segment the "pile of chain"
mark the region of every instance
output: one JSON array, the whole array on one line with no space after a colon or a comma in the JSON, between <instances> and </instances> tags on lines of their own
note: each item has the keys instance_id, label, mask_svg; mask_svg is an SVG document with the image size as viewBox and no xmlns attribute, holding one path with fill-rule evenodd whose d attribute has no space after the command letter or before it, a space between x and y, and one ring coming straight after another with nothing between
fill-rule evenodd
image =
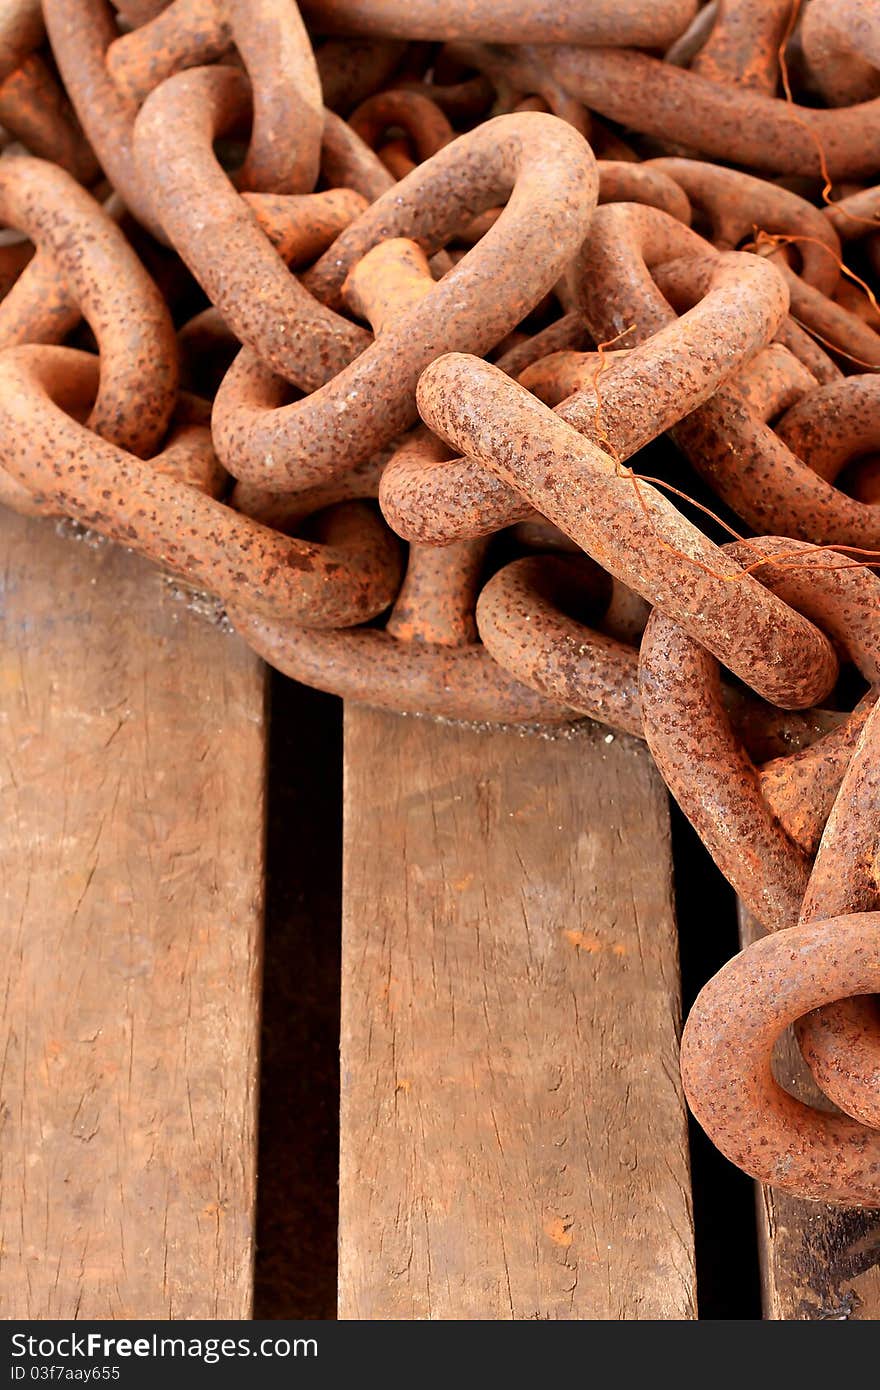
<instances>
[{"instance_id":1,"label":"pile of chain","mask_svg":"<svg viewBox=\"0 0 880 1390\"><path fill-rule=\"evenodd\" d=\"M880 577L880 309L869 284L880 260L880 0L626 0L312 0L117 0L3 0L0 4L0 217L0 501L22 513L68 517L139 552L220 600L233 626L268 662L299 681L377 706L465 720L557 725L585 716L646 740L667 783L736 891L770 934L732 960L703 990L684 1029L681 1071L691 1108L720 1149L754 1176L808 1198L880 1207ZM811 1109L781 1089L771 1073L773 1043L789 1024L831 1108Z\"/></svg>"}]
</instances>

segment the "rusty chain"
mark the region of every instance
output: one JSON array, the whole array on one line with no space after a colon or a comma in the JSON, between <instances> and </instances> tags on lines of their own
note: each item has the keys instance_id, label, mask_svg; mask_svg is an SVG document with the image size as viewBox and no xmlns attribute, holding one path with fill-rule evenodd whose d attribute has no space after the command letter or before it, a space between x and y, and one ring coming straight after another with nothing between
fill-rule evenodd
<instances>
[{"instance_id":1,"label":"rusty chain","mask_svg":"<svg viewBox=\"0 0 880 1390\"><path fill-rule=\"evenodd\" d=\"M681 1064L690 1107L722 1151L756 1177L808 1198L880 1207L880 884L877 877L880 776L880 328L880 3L868 1L734 0L590 3L358 0L298 5L286 0L7 0L0 9L0 503L27 514L71 517L213 594L240 635L281 672L335 694L401 711L504 724L565 725L585 716L646 741L667 784L744 902L769 933L707 983L685 1027ZM791 1023L817 1083L841 1114L811 1110L781 1090L769 1069L774 1039Z\"/></svg>"}]
</instances>

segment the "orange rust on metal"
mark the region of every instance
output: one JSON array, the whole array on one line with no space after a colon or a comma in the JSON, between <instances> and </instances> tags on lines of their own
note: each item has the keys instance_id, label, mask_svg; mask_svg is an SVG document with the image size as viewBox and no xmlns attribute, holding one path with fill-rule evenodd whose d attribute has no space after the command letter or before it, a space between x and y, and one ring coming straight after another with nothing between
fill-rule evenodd
<instances>
[{"instance_id":1,"label":"orange rust on metal","mask_svg":"<svg viewBox=\"0 0 880 1390\"><path fill-rule=\"evenodd\" d=\"M622 582L677 619L756 691L783 707L802 708L819 703L835 679L836 661L828 643L813 626L773 598L750 576L732 583L739 567L651 487L639 493L606 453L489 364L460 354L451 354L434 362L421 376L418 395L420 414L437 434L487 466ZM581 504L589 496L589 509Z\"/></svg>"},{"instance_id":2,"label":"orange rust on metal","mask_svg":"<svg viewBox=\"0 0 880 1390\"><path fill-rule=\"evenodd\" d=\"M786 32L792 0L717 0L717 8L708 37L693 57L690 69L716 82L756 91L768 96L775 95L779 72L779 49Z\"/></svg>"},{"instance_id":3,"label":"orange rust on metal","mask_svg":"<svg viewBox=\"0 0 880 1390\"><path fill-rule=\"evenodd\" d=\"M6 0L0 17L0 502L25 512L75 518L217 595L244 638L282 671L325 690L399 710L479 721L559 724L586 714L649 742L663 774L753 912L779 932L732 963L701 995L685 1034L683 1072L696 1114L726 1153L758 1176L813 1198L880 1204L877 854L880 499L880 307L872 281L880 267L880 70L878 6L865 0L598 0L549 6L528 0L321 0L148 0ZM845 1116L818 1116L777 1091L768 1066L774 1036L791 1020L817 1081ZM840 662L854 665L869 689L860 698L838 677ZM755 538L715 544L739 517ZM638 452L665 433L671 444L644 463Z\"/></svg>"},{"instance_id":4,"label":"orange rust on metal","mask_svg":"<svg viewBox=\"0 0 880 1390\"><path fill-rule=\"evenodd\" d=\"M93 356L60 347L19 347L0 356L0 467L39 498L51 499L69 514L97 531L127 545L227 601L235 600L258 612L293 615L310 625L335 627L371 618L386 608L399 587L398 547L378 518L359 504L349 504L329 521L325 543L289 539L91 433L67 413L95 392L99 365Z\"/></svg>"},{"instance_id":5,"label":"orange rust on metal","mask_svg":"<svg viewBox=\"0 0 880 1390\"><path fill-rule=\"evenodd\" d=\"M807 883L810 859L801 842L810 838L802 824L796 841L767 803L761 778L732 729L721 698L718 662L681 627L656 610L647 626L641 649L639 681L646 738L666 782L721 868L754 915L768 930L788 927L797 922ZM745 565L767 558L753 574L793 610L801 611L844 647L871 686L880 683L880 580L866 568L843 567L834 552L813 552L809 546L786 538L764 537L724 547L731 558ZM824 760L822 739L809 749L804 762L790 770L812 816L828 810L827 791L835 791L846 762L846 750L835 736ZM850 733L856 735L863 718L855 714ZM806 570L791 561L810 558ZM768 783L780 798L777 777ZM783 780L789 770L784 764L779 773Z\"/></svg>"},{"instance_id":6,"label":"orange rust on metal","mask_svg":"<svg viewBox=\"0 0 880 1390\"><path fill-rule=\"evenodd\" d=\"M57 282L62 304L70 303L89 320L101 354L100 384L89 422L101 436L141 456L155 451L166 430L175 402L178 383L177 351L171 316L161 295L117 225L76 181L61 168L44 161L14 155L0 160L0 219L26 233L38 248L36 260L23 270L15 301L16 319L11 318L8 301L0 305L0 342L4 347L17 343L45 341L38 316L46 311L41 299L47 277ZM29 299L32 312L24 312Z\"/></svg>"},{"instance_id":7,"label":"orange rust on metal","mask_svg":"<svg viewBox=\"0 0 880 1390\"><path fill-rule=\"evenodd\" d=\"M585 234L598 190L595 162L583 138L553 116L530 113L490 121L447 146L397 184L355 220L302 280L320 299L339 304L344 280L355 263L383 239L402 236L418 242L429 254L444 244L455 228L485 207L510 196L509 204L483 240L364 352L350 351L350 366L334 375L312 326L319 313L332 320L333 312L315 301L306 342L313 357L318 352L321 371L303 372L305 315L284 324L293 350L287 375L313 392L305 400L282 406L283 385L253 352L240 353L218 392L214 417L215 442L226 467L238 478L263 481L275 490L298 490L368 457L414 421L416 384L421 371L441 352L462 349L488 352L552 287ZM346 320L336 320L351 333L363 334Z\"/></svg>"},{"instance_id":8,"label":"orange rust on metal","mask_svg":"<svg viewBox=\"0 0 880 1390\"><path fill-rule=\"evenodd\" d=\"M728 963L702 990L690 1013L682 1039L682 1077L691 1109L716 1146L732 1161L763 1182L808 1199L865 1208L880 1206L880 1133L844 1115L829 1114L799 1102L775 1081L770 1064L774 1045L786 1027L812 1011L841 998L880 992L880 912L839 916L798 926L757 941Z\"/></svg>"},{"instance_id":9,"label":"orange rust on metal","mask_svg":"<svg viewBox=\"0 0 880 1390\"><path fill-rule=\"evenodd\" d=\"M491 39L513 43L571 42L581 44L612 42L659 48L673 40L695 15L696 0L616 0L592 0L588 6L577 0L563 0L551 7L533 0L421 0L417 5L398 0L321 0L320 4L307 0L301 7L318 32L414 39Z\"/></svg>"}]
</instances>

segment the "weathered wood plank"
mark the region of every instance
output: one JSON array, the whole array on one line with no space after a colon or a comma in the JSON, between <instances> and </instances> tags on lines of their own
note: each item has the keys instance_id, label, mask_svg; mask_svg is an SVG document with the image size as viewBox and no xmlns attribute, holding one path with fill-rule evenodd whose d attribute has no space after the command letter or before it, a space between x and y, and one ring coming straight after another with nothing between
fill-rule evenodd
<instances>
[{"instance_id":1,"label":"weathered wood plank","mask_svg":"<svg viewBox=\"0 0 880 1390\"><path fill-rule=\"evenodd\" d=\"M0 1313L6 1318L238 1318L248 1316L251 1296L264 761L263 675L259 663L238 641L173 599L161 575L118 548L60 537L53 526L0 516L3 583L0 593L0 936L4 985L0 1221Z\"/></svg>"},{"instance_id":2,"label":"weathered wood plank","mask_svg":"<svg viewBox=\"0 0 880 1390\"><path fill-rule=\"evenodd\" d=\"M351 707L346 709L340 1219L340 1317L376 1319L687 1318L695 1316L694 1265L686 1130L677 1061L679 994L666 795L644 748L593 729L567 739L478 732Z\"/></svg>"},{"instance_id":3,"label":"weathered wood plank","mask_svg":"<svg viewBox=\"0 0 880 1390\"><path fill-rule=\"evenodd\" d=\"M880 1320L880 1214L799 1200L782 1191L756 1184L759 1247L761 1256L764 1316L772 1320ZM777 1048L774 1064L777 1079L801 1101L831 1111L835 1108L817 1087L803 1061L790 1029ZM755 920L740 906L740 935L744 946L763 934Z\"/></svg>"}]
</instances>

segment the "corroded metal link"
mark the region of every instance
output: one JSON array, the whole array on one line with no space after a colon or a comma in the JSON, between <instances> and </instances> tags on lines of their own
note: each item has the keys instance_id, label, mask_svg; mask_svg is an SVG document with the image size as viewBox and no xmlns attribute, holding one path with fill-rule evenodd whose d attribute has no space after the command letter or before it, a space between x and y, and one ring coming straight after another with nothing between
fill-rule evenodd
<instances>
[{"instance_id":1,"label":"corroded metal link","mask_svg":"<svg viewBox=\"0 0 880 1390\"><path fill-rule=\"evenodd\" d=\"M837 711L838 725L827 724L818 735L798 750L791 745L768 756L759 772L762 797L790 839L811 856L815 854L845 771L851 758L855 742L876 699L876 684L848 715ZM735 728L753 761L757 761L748 745L749 725L737 728L734 720ZM827 717L831 712L814 712Z\"/></svg>"},{"instance_id":2,"label":"corroded metal link","mask_svg":"<svg viewBox=\"0 0 880 1390\"><path fill-rule=\"evenodd\" d=\"M398 641L427 643L448 647L465 647L479 641L474 614L474 605L485 558L487 543L483 541L471 541L444 548L410 546L406 576L384 630Z\"/></svg>"},{"instance_id":3,"label":"corroded metal link","mask_svg":"<svg viewBox=\"0 0 880 1390\"><path fill-rule=\"evenodd\" d=\"M287 270L257 223L252 210L229 181L212 151L215 138L250 116L250 89L246 77L236 69L221 66L189 70L170 78L151 94L136 120L135 147L143 178L149 181L156 214L175 247L239 340L253 346L264 360L304 390L313 390L336 374L371 341L368 334L317 302Z\"/></svg>"},{"instance_id":4,"label":"corroded metal link","mask_svg":"<svg viewBox=\"0 0 880 1390\"><path fill-rule=\"evenodd\" d=\"M793 454L806 463L813 472L832 484L848 462L880 448L880 378L870 375L858 375L815 389L792 405L775 425L775 432Z\"/></svg>"},{"instance_id":5,"label":"corroded metal link","mask_svg":"<svg viewBox=\"0 0 880 1390\"><path fill-rule=\"evenodd\" d=\"M708 406L676 427L674 437L698 473L711 485L716 494L754 529L813 542L876 549L880 544L880 512L877 505L860 501L837 488L806 458L799 457L747 401L737 382L722 386ZM851 426L853 435L880 441L872 426L873 377L846 379L865 384L859 396L859 387L849 388L848 395L860 401L859 421ZM817 388L816 394L830 392L830 406L843 382ZM769 349L764 365L769 371L772 355L785 349ZM809 419L806 406L794 419ZM835 472L827 464L832 454L826 451L826 469L833 477ZM846 449L846 435L839 442Z\"/></svg>"},{"instance_id":6,"label":"corroded metal link","mask_svg":"<svg viewBox=\"0 0 880 1390\"><path fill-rule=\"evenodd\" d=\"M492 272L503 284L511 274L504 264L504 256L543 255L562 268L583 240L598 193L598 171L591 150L582 137L567 124L542 112L496 117L455 140L398 183L346 231L305 278L310 289L323 300L337 301L344 279L355 262L380 241L390 236L412 236L430 254L485 209L506 201L505 215L492 230L477 255L464 261L475 278L467 286L473 294L491 268L482 262L483 255L493 257ZM533 303L515 280L522 317ZM551 237L551 231L563 242L558 248Z\"/></svg>"},{"instance_id":7,"label":"corroded metal link","mask_svg":"<svg viewBox=\"0 0 880 1390\"><path fill-rule=\"evenodd\" d=\"M718 661L676 623L656 610L648 623L640 650L640 692L647 742L667 785L718 865L749 908L767 928L789 927L796 922L808 881L810 862L806 853L788 836L763 798L759 774L732 729L722 701Z\"/></svg>"},{"instance_id":8,"label":"corroded metal link","mask_svg":"<svg viewBox=\"0 0 880 1390\"><path fill-rule=\"evenodd\" d=\"M111 0L115 9L131 26L137 26L150 21L169 4L171 0Z\"/></svg>"},{"instance_id":9,"label":"corroded metal link","mask_svg":"<svg viewBox=\"0 0 880 1390\"><path fill-rule=\"evenodd\" d=\"M453 353L433 363L423 374L418 389L419 413L433 431L491 469L615 577L682 623L758 693L784 708L803 708L820 703L835 679L836 661L827 640L808 622L771 595L681 515L674 506L652 488L644 485L637 491L630 476L603 451L490 364Z\"/></svg>"},{"instance_id":10,"label":"corroded metal link","mask_svg":"<svg viewBox=\"0 0 880 1390\"><path fill-rule=\"evenodd\" d=\"M347 123L328 109L325 114L321 167L322 176L331 187L342 187L354 190L363 195L369 202L373 202L395 184L395 178L374 152L351 128Z\"/></svg>"},{"instance_id":11,"label":"corroded metal link","mask_svg":"<svg viewBox=\"0 0 880 1390\"><path fill-rule=\"evenodd\" d=\"M869 714L825 828L801 912L802 924L846 913L880 912L880 703L876 703ZM846 1113L877 1130L880 1126L880 1012L878 1008L878 997L841 1000L799 1020L796 1030L802 1053L822 1090Z\"/></svg>"},{"instance_id":12,"label":"corroded metal link","mask_svg":"<svg viewBox=\"0 0 880 1390\"><path fill-rule=\"evenodd\" d=\"M41 47L46 38L41 0L5 0L0 7L0 82L21 65L29 55Z\"/></svg>"},{"instance_id":13,"label":"corroded metal link","mask_svg":"<svg viewBox=\"0 0 880 1390\"><path fill-rule=\"evenodd\" d=\"M495 94L493 110L497 113L529 109L545 109L567 121L588 138L593 132L593 120L581 103L572 98L544 69L528 62L520 64L517 60L517 49L505 50L503 60L495 62L495 50L483 43L458 41L447 46L446 50L467 67L477 68L492 84Z\"/></svg>"},{"instance_id":14,"label":"corroded metal link","mask_svg":"<svg viewBox=\"0 0 880 1390\"><path fill-rule=\"evenodd\" d=\"M324 117L320 79L309 39L294 0L176 0L149 23L115 40L107 52L107 66L114 81L127 99L139 105L162 80L183 69L206 63L223 55L233 43L242 57L253 91L254 112L250 146L237 182L241 188L297 194L312 191L318 175Z\"/></svg>"},{"instance_id":15,"label":"corroded metal link","mask_svg":"<svg viewBox=\"0 0 880 1390\"><path fill-rule=\"evenodd\" d=\"M681 186L691 203L710 218L712 228L710 240L720 250L734 249L756 231L793 236L801 262L800 277L825 295L832 295L839 281L840 240L829 220L818 208L784 187L739 171L697 160L681 158L660 158L649 161L644 167L662 172Z\"/></svg>"},{"instance_id":16,"label":"corroded metal link","mask_svg":"<svg viewBox=\"0 0 880 1390\"><path fill-rule=\"evenodd\" d=\"M779 71L779 52L791 11L792 0L717 0L717 7L711 31L691 62L691 70L713 81L755 91L771 97L775 95Z\"/></svg>"},{"instance_id":17,"label":"corroded metal link","mask_svg":"<svg viewBox=\"0 0 880 1390\"><path fill-rule=\"evenodd\" d=\"M844 241L854 240L874 235L872 224L876 224L876 230L880 232L880 185L861 190L846 197L838 199L823 210L824 215L832 224L840 238Z\"/></svg>"},{"instance_id":18,"label":"corroded metal link","mask_svg":"<svg viewBox=\"0 0 880 1390\"><path fill-rule=\"evenodd\" d=\"M166 78L185 68L207 64L225 55L234 43L229 8L224 0L174 0L150 20L114 40L106 51L107 68L118 90L130 102L140 105L154 88Z\"/></svg>"},{"instance_id":19,"label":"corroded metal link","mask_svg":"<svg viewBox=\"0 0 880 1390\"><path fill-rule=\"evenodd\" d=\"M871 0L812 0L805 8L800 28L800 39L809 74L827 104L833 107L842 107L868 101L880 95L880 15Z\"/></svg>"},{"instance_id":20,"label":"corroded metal link","mask_svg":"<svg viewBox=\"0 0 880 1390\"><path fill-rule=\"evenodd\" d=\"M309 486L366 458L410 425L415 417L415 389L420 371L439 353L460 347L483 353L500 341L553 286L586 232L598 189L595 162L583 138L552 116L536 113L498 118L457 139L391 189L349 226L303 281L338 303L345 279L355 263L382 240L402 236L415 239L429 254L480 210L510 196L503 213L484 238L376 342L324 387L302 401L283 407L283 385L250 351L241 353L221 385L215 405L214 430L218 453L236 478L260 480L275 491ZM299 341L297 324L290 323L288 336Z\"/></svg>"},{"instance_id":21,"label":"corroded metal link","mask_svg":"<svg viewBox=\"0 0 880 1390\"><path fill-rule=\"evenodd\" d=\"M106 51L117 35L113 11L106 0L44 0L43 7L45 21L55 58L74 108L103 169L118 194L141 223L161 238L163 233L152 213L149 200L138 175L132 147L132 137L137 108L135 103L123 97L110 78L105 61Z\"/></svg>"},{"instance_id":22,"label":"corroded metal link","mask_svg":"<svg viewBox=\"0 0 880 1390\"><path fill-rule=\"evenodd\" d=\"M579 0L561 0L552 7L530 0L421 0L416 4L398 0L305 0L302 8L316 33L374 35L379 37L446 41L459 38L486 39L517 44L567 42L582 44L612 43L661 48L670 42L689 24L696 10L696 0L593 0L586 6Z\"/></svg>"},{"instance_id":23,"label":"corroded metal link","mask_svg":"<svg viewBox=\"0 0 880 1390\"><path fill-rule=\"evenodd\" d=\"M264 660L293 679L352 700L394 710L483 722L561 724L571 722L571 710L536 694L499 667L482 645L452 646L421 641L398 641L388 632L367 628L320 633L257 617L232 605L227 610L234 627Z\"/></svg>"},{"instance_id":24,"label":"corroded metal link","mask_svg":"<svg viewBox=\"0 0 880 1390\"><path fill-rule=\"evenodd\" d=\"M257 193L244 193L243 200L252 211L263 232L288 267L297 269L310 263L367 206L367 200L349 188L336 188L309 195L280 195Z\"/></svg>"},{"instance_id":25,"label":"corroded metal link","mask_svg":"<svg viewBox=\"0 0 880 1390\"><path fill-rule=\"evenodd\" d=\"M87 183L93 180L98 171L97 161L81 130L68 99L41 54L33 52L22 63L7 74L0 84L0 123L13 134L34 154L58 163L80 181Z\"/></svg>"},{"instance_id":26,"label":"corroded metal link","mask_svg":"<svg viewBox=\"0 0 880 1390\"><path fill-rule=\"evenodd\" d=\"M788 535L822 544L874 547L878 544L877 508L850 497L827 482L796 457L765 421L760 410L751 405L736 379L723 383L712 399L674 427L673 436L696 470L731 508L758 532ZM692 301L705 285L706 264L680 260L654 270L666 296L681 308ZM784 349L769 348L764 369ZM592 304L587 314L601 312L602 301ZM614 320L616 312L610 304L608 317ZM805 389L812 378L804 373Z\"/></svg>"},{"instance_id":27,"label":"corroded metal link","mask_svg":"<svg viewBox=\"0 0 880 1390\"><path fill-rule=\"evenodd\" d=\"M758 920L772 930L793 926L798 920L809 876L810 856L802 846L815 836L817 821L842 777L848 753L838 734L831 736L823 754L823 739L812 746L806 759L792 769L793 784L810 790L807 820L800 821L796 840L769 806L765 790L775 789L774 802L785 804L775 777L765 783L733 732L721 699L718 663L677 625L656 611L649 621L642 643L639 680L646 737L664 778L721 869ZM880 684L880 580L865 568L841 567L840 557L830 552L816 554L807 546L782 538L765 537L725 548L742 563L752 563L763 555L783 557L782 563L762 565L757 575L776 595L826 630L849 654L871 685ZM862 725L864 713L857 711L849 723L849 748ZM795 567L800 556L809 557L808 567Z\"/></svg>"},{"instance_id":28,"label":"corroded metal link","mask_svg":"<svg viewBox=\"0 0 880 1390\"><path fill-rule=\"evenodd\" d=\"M781 280L766 262L736 253L716 256L697 235L657 210L631 205L611 205L598 209L592 221L591 247L602 237L610 247L623 245L618 232L641 225L647 255L665 256L683 249L708 255L705 296L679 320L653 284L647 267L639 261L651 292L642 293L640 283L630 299L621 294L624 309L634 312L629 319L604 297L608 311L599 322L596 304L588 297L585 317L593 319L593 335L607 339L635 324L625 341L641 339L641 345L613 363L601 378L601 413L593 384L599 367L590 359L590 377L568 401L552 400L560 416L585 436L596 439L600 420L604 438L622 462L708 399L731 372L771 338L785 311L787 301ZM505 488L497 477L470 458L448 461L444 453L421 442L412 450L405 446L390 462L380 489L380 501L389 523L407 539L436 544L495 531L524 518L524 500ZM545 371L539 366L524 373L524 383L532 389ZM607 266L597 265L595 275L607 274Z\"/></svg>"},{"instance_id":29,"label":"corroded metal link","mask_svg":"<svg viewBox=\"0 0 880 1390\"><path fill-rule=\"evenodd\" d=\"M426 160L455 138L455 133L448 119L442 111L427 95L404 90L390 90L375 94L359 105L349 118L350 127L372 148L378 148L382 139L392 127L404 130L418 163Z\"/></svg>"},{"instance_id":30,"label":"corroded metal link","mask_svg":"<svg viewBox=\"0 0 880 1390\"><path fill-rule=\"evenodd\" d=\"M162 450L150 460L152 467L184 482L213 497L220 497L227 491L229 479L216 457L212 447L209 424L210 412L206 402L200 398L183 392L178 397L168 432L168 439ZM62 517L66 510L54 497L38 497L0 467L0 504L24 515Z\"/></svg>"},{"instance_id":31,"label":"corroded metal link","mask_svg":"<svg viewBox=\"0 0 880 1390\"><path fill-rule=\"evenodd\" d=\"M859 913L794 927L754 943L728 963L700 992L683 1031L681 1058L683 1083L690 1107L714 1143L730 1159L762 1182L809 1199L867 1207L880 1206L880 1133L844 1116L820 1112L795 1099L774 1080L771 1063L773 1048L785 1028L812 1011L840 998L880 992L880 913Z\"/></svg>"},{"instance_id":32,"label":"corroded metal link","mask_svg":"<svg viewBox=\"0 0 880 1390\"><path fill-rule=\"evenodd\" d=\"M783 931L780 939L791 948L790 961L796 961L796 944L807 924L820 923L828 932L820 957L833 979L837 962L833 932L861 920L865 928L863 955L876 959L880 936L876 930L880 885L877 868L880 731L880 705L874 700L845 773L821 840L800 913L800 925ZM782 1026L794 1021L802 1051L821 1088L846 1114L876 1130L880 1125L880 1022L875 999L859 997L869 991L859 987L829 991L828 1001L782 1018ZM729 1099L724 1076L695 1069L687 1091L696 1114L722 1149L729 1132L719 1102ZM687 1084L692 1050L698 1054L706 1042L702 1032L705 1022L698 999L694 1027L683 1043L682 1062ZM722 972L706 989L718 1000L728 988L728 1019L741 1024L742 1013L734 993L736 983ZM754 1124L756 1145L768 1146L766 1123L773 1110L772 1092L764 1091L763 1104L766 1114L752 1110L748 1117ZM772 1014L773 999L761 998L758 1012ZM793 1191L799 1191L803 1173L790 1173ZM750 1150L743 1166L754 1173L754 1154ZM740 957L754 963L753 946ZM866 1131L863 1142L873 1143ZM880 1201L880 1187L877 1183L877 1205ZM748 1051L748 1040L739 1038Z\"/></svg>"},{"instance_id":33,"label":"corroded metal link","mask_svg":"<svg viewBox=\"0 0 880 1390\"><path fill-rule=\"evenodd\" d=\"M6 301L0 308L0 346L35 340L26 321L15 321L28 294L37 308L51 269L62 287L56 302L61 304L61 325L69 327L69 315L63 311L69 297L86 318L95 335L101 355L100 386L88 424L104 438L139 455L154 453L165 433L174 405L178 382L177 351L171 316L161 295L115 222L71 176L51 163L15 155L0 160L0 220L26 233L39 249L34 262L24 270L12 310Z\"/></svg>"},{"instance_id":34,"label":"corroded metal link","mask_svg":"<svg viewBox=\"0 0 880 1390\"><path fill-rule=\"evenodd\" d=\"M0 464L14 479L43 499L52 499L67 514L134 549L223 599L268 615L295 616L301 623L334 627L371 618L383 610L395 596L400 582L399 546L376 515L359 504L349 504L328 523L327 544L290 539L234 511L191 486L99 438L65 412L65 405L79 402L97 387L98 358L69 349L54 347L20 347L0 355Z\"/></svg>"},{"instance_id":35,"label":"corroded metal link","mask_svg":"<svg viewBox=\"0 0 880 1390\"><path fill-rule=\"evenodd\" d=\"M547 47L534 51L534 60L585 106L631 129L699 151L709 156L773 174L820 176L821 147L832 179L872 177L880 166L880 98L837 110L814 109L713 81L697 73L682 70L644 54L616 47Z\"/></svg>"},{"instance_id":36,"label":"corroded metal link","mask_svg":"<svg viewBox=\"0 0 880 1390\"><path fill-rule=\"evenodd\" d=\"M641 164L620 160L599 159L598 163L599 175L599 205L624 202L645 204L660 209L688 227L691 221L691 204L686 192L679 181L658 166L659 161Z\"/></svg>"},{"instance_id":37,"label":"corroded metal link","mask_svg":"<svg viewBox=\"0 0 880 1390\"><path fill-rule=\"evenodd\" d=\"M651 162L648 167L660 169L681 184L693 204L711 218L713 243L723 249L741 244L749 233L754 237L761 232L791 237L802 264L799 275L787 266L785 248L772 254L789 284L792 317L826 343L861 364L880 366L880 336L858 316L831 299L840 279L840 240L828 218L804 200L785 189L743 173L694 160L662 159Z\"/></svg>"},{"instance_id":38,"label":"corroded metal link","mask_svg":"<svg viewBox=\"0 0 880 1390\"><path fill-rule=\"evenodd\" d=\"M638 650L570 616L566 610L574 604L588 608L596 599L596 581L588 562L566 557L542 556L519 559L499 570L482 590L477 605L477 622L482 642L498 663L532 688L612 727L643 738L642 720L638 692Z\"/></svg>"},{"instance_id":39,"label":"corroded metal link","mask_svg":"<svg viewBox=\"0 0 880 1390\"><path fill-rule=\"evenodd\" d=\"M38 251L22 269L0 302L0 346L11 346L26 342L61 343L72 329L80 322L82 315L74 294L67 286L50 251Z\"/></svg>"},{"instance_id":40,"label":"corroded metal link","mask_svg":"<svg viewBox=\"0 0 880 1390\"><path fill-rule=\"evenodd\" d=\"M667 49L664 55L664 61L668 64L687 68L706 43L716 21L721 0L708 0L697 12L689 25L681 32Z\"/></svg>"},{"instance_id":41,"label":"corroded metal link","mask_svg":"<svg viewBox=\"0 0 880 1390\"><path fill-rule=\"evenodd\" d=\"M407 48L405 41L381 39L327 39L315 48L315 57L325 106L344 117L368 97L386 86L399 66ZM479 114L489 106L490 95Z\"/></svg>"},{"instance_id":42,"label":"corroded metal link","mask_svg":"<svg viewBox=\"0 0 880 1390\"><path fill-rule=\"evenodd\" d=\"M533 689L607 725L640 738L645 737L638 683L638 645L651 611L644 601L572 547L576 555L562 550L563 534L549 541L535 527L523 528L525 541L545 551L550 544L557 553L534 555L513 561L496 572L480 592L476 612L480 639L500 665ZM808 806L816 845L856 738L857 721L829 711L812 711L807 715L785 715L734 686L724 685L721 696L734 729L755 762L771 759L760 771L763 796L790 834L793 826L803 827ZM791 764L796 763L799 777L791 776ZM860 705L859 719L868 714Z\"/></svg>"},{"instance_id":43,"label":"corroded metal link","mask_svg":"<svg viewBox=\"0 0 880 1390\"><path fill-rule=\"evenodd\" d=\"M423 713L424 689L414 673L434 671L442 684L429 711L451 717L532 721L536 704L493 663L478 643L474 606L487 543L477 540L442 548L411 545L405 579L383 631L339 633L327 644L285 629L270 633L264 624L259 631L284 653L285 670L294 662L307 682L341 695L369 690L368 701ZM393 330L395 322L432 292L433 283L427 259L418 244L401 237L380 243L352 268L342 289L347 303L370 322L377 336ZM368 462L290 497L285 509L283 498L237 485L236 501L287 525L297 517L297 508L320 506L346 495L374 494L378 484L377 459ZM564 707L545 702L550 722L561 718ZM416 659L405 653L413 645L421 650ZM457 658L450 661L450 649L459 649Z\"/></svg>"}]
</instances>

